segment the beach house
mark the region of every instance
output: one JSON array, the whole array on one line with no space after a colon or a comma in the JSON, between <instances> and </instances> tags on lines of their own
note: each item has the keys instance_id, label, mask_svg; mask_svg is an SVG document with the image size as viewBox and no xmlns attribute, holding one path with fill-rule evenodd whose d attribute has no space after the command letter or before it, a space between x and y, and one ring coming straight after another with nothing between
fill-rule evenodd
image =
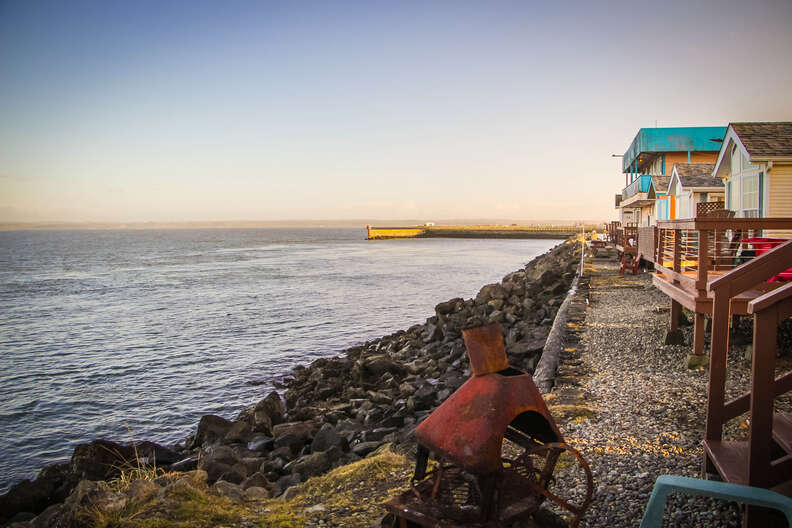
<instances>
[{"instance_id":1,"label":"beach house","mask_svg":"<svg viewBox=\"0 0 792 528\"><path fill-rule=\"evenodd\" d=\"M724 181L726 207L735 212L735 216L743 218L770 217L792 217L792 122L751 122L747 123L732 123L728 126L725 138L717 159L713 174Z\"/></svg>"},{"instance_id":2,"label":"beach house","mask_svg":"<svg viewBox=\"0 0 792 528\"><path fill-rule=\"evenodd\" d=\"M625 185L616 201L619 212L619 220L623 225L632 224L639 226L652 226L658 217L656 198L649 196L653 176L670 176L676 163L714 163L717 158L727 127L664 127L662 128L641 128L624 154L622 161L622 169L625 179Z\"/></svg>"},{"instance_id":3,"label":"beach house","mask_svg":"<svg viewBox=\"0 0 792 528\"><path fill-rule=\"evenodd\" d=\"M691 218L699 215L698 210L707 208L699 208L698 204L717 202L711 205L713 209L723 209L724 195L724 184L720 178L713 176L714 163L676 163L673 169L668 188L667 194L674 205L673 213L662 219Z\"/></svg>"}]
</instances>

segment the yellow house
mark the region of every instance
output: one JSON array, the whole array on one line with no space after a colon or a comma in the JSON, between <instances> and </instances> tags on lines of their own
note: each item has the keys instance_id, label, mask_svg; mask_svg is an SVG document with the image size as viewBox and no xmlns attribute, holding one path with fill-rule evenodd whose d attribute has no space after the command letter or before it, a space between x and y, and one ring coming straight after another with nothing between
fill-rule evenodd
<instances>
[{"instance_id":1,"label":"yellow house","mask_svg":"<svg viewBox=\"0 0 792 528\"><path fill-rule=\"evenodd\" d=\"M726 208L735 211L737 217L792 217L792 122L755 122L751 123L731 123L728 128L712 175L723 179L725 186ZM789 231L765 233L768 235L788 237L792 235Z\"/></svg>"}]
</instances>

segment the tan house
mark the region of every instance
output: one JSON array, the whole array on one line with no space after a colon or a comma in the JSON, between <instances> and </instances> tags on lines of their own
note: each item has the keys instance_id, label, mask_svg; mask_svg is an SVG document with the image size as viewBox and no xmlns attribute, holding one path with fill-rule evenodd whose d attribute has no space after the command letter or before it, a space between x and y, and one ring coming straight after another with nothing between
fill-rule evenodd
<instances>
[{"instance_id":1,"label":"tan house","mask_svg":"<svg viewBox=\"0 0 792 528\"><path fill-rule=\"evenodd\" d=\"M756 122L752 123L731 123L728 128L712 174L725 182L726 208L736 212L736 217L792 217L792 122Z\"/></svg>"}]
</instances>

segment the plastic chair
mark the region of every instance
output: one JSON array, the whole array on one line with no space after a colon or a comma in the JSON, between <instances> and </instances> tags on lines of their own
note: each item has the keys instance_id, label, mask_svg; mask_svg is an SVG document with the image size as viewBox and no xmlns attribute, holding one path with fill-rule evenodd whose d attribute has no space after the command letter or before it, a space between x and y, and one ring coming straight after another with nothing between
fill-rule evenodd
<instances>
[{"instance_id":1,"label":"plastic chair","mask_svg":"<svg viewBox=\"0 0 792 528\"><path fill-rule=\"evenodd\" d=\"M705 496L757 506L779 510L786 516L788 525L792 528L792 499L775 492L765 489L723 482L669 475L661 475L657 479L645 511L640 528L660 528L662 524L666 499L669 494L677 492L689 495Z\"/></svg>"}]
</instances>

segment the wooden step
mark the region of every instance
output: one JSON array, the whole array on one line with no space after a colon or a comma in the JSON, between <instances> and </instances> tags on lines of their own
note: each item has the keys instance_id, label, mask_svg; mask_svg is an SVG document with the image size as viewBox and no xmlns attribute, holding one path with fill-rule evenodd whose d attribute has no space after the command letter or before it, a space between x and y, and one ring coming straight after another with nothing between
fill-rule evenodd
<instances>
[{"instance_id":1,"label":"wooden step","mask_svg":"<svg viewBox=\"0 0 792 528\"><path fill-rule=\"evenodd\" d=\"M792 413L774 413L773 420L773 439L787 454L792 454Z\"/></svg>"}]
</instances>

